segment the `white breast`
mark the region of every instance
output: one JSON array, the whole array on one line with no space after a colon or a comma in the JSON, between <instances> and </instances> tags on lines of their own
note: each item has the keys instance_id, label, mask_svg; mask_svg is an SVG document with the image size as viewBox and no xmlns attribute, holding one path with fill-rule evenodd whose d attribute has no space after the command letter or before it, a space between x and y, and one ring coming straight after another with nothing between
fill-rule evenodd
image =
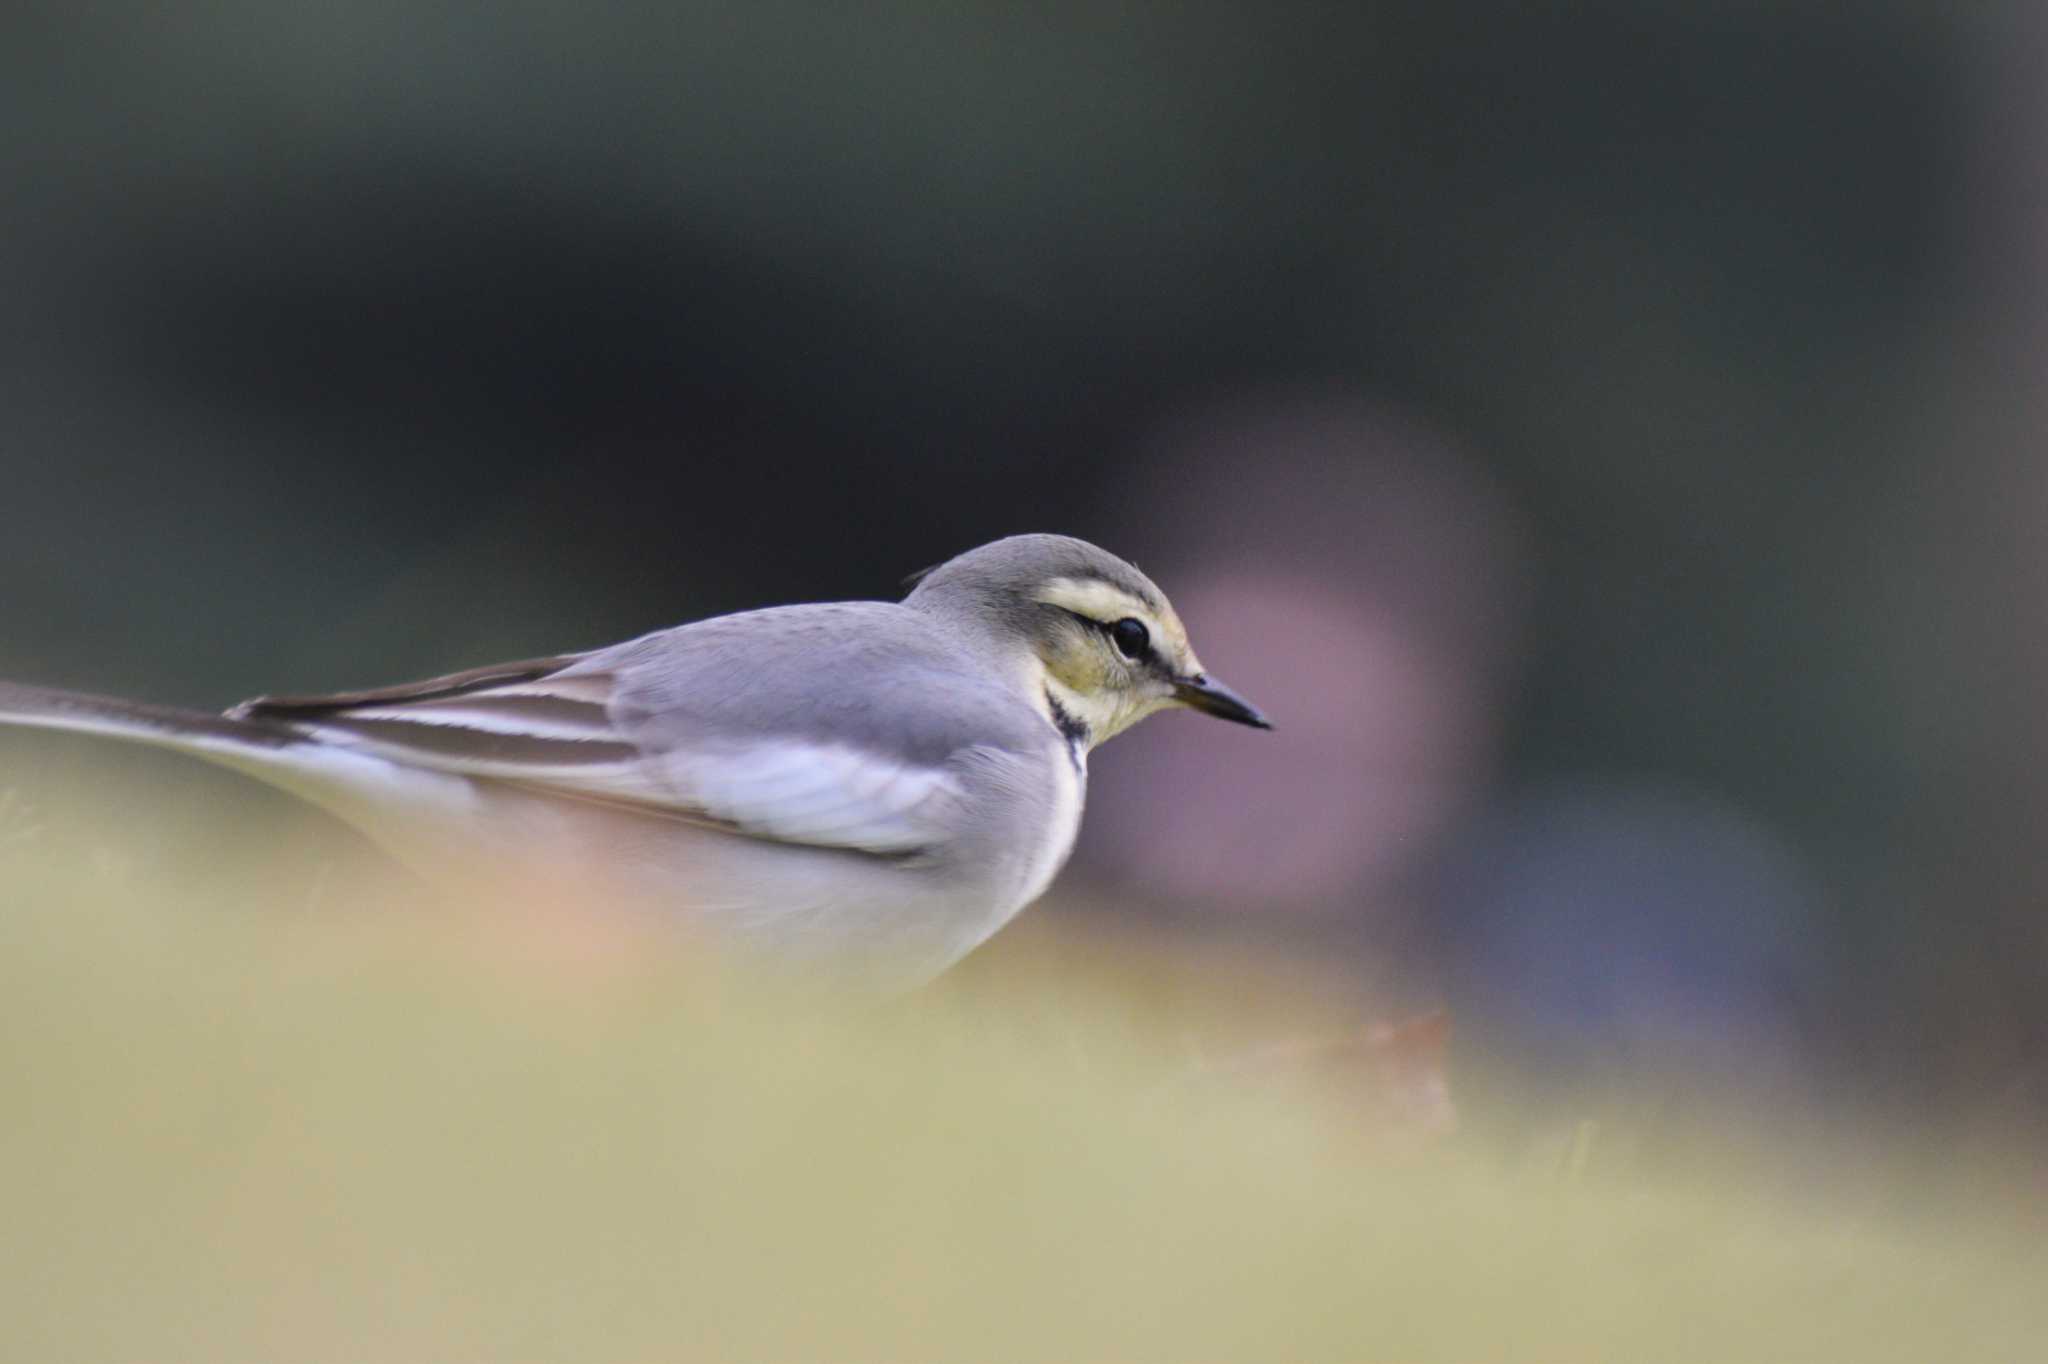
<instances>
[{"instance_id":1,"label":"white breast","mask_svg":"<svg viewBox=\"0 0 2048 1364\"><path fill-rule=\"evenodd\" d=\"M1046 824L1049 834L1043 846L1026 870L1023 893L1010 913L1014 914L1040 897L1048 888L1070 855L1078 834L1085 802L1087 751L1077 745L1068 745L1073 760L1058 762L1051 812Z\"/></svg>"}]
</instances>

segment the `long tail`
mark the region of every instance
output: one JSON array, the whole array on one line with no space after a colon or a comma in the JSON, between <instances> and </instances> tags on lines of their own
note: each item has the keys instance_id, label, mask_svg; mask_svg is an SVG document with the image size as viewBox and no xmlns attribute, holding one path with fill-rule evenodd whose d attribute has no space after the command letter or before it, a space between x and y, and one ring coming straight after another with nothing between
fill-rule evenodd
<instances>
[{"instance_id":1,"label":"long tail","mask_svg":"<svg viewBox=\"0 0 2048 1364\"><path fill-rule=\"evenodd\" d=\"M0 726L79 732L172 749L238 772L316 805L355 827L402 860L423 868L437 864L475 835L473 784L461 775L404 768L386 758L308 736L284 720L262 715L223 715L0 681Z\"/></svg>"},{"instance_id":2,"label":"long tail","mask_svg":"<svg viewBox=\"0 0 2048 1364\"><path fill-rule=\"evenodd\" d=\"M247 770L275 762L278 751L304 742L303 738L287 726L261 719L233 719L222 715L0 681L0 725L88 733L183 751Z\"/></svg>"},{"instance_id":3,"label":"long tail","mask_svg":"<svg viewBox=\"0 0 2048 1364\"><path fill-rule=\"evenodd\" d=\"M358 754L309 738L282 721L259 716L245 718L0 681L0 726L83 733L177 751L239 773L321 807L388 847L404 843L413 823L422 823L434 834L433 816L446 806L460 807L467 788L460 778L402 780L394 765L376 756Z\"/></svg>"}]
</instances>

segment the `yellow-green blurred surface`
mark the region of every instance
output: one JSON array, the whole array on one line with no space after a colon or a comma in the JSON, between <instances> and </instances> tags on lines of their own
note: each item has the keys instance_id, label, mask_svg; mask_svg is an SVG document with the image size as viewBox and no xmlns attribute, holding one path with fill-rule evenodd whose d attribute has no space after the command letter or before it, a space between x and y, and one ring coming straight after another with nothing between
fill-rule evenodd
<instances>
[{"instance_id":1,"label":"yellow-green blurred surface","mask_svg":"<svg viewBox=\"0 0 2048 1364\"><path fill-rule=\"evenodd\" d=\"M5 852L0 988L0 1357L23 1360L784 1359L2019 1359L2048 1332L2040 1237L1954 1202L1902 1216L1903 1199L1797 1194L1763 1168L1681 1178L1586 1160L1501 1162L1456 1137L1402 1144L1359 1129L1355 1111L1261 1088L1188 1095L1161 1080L1161 1039L1145 1034L1147 951L1126 943L1057 986L1022 967L878 1010L826 1008L811 991L710 972L661 935L617 937L515 905L457 913L330 885L324 903L220 904L55 855L27 837ZM1218 960L1213 1011L1235 1008L1228 960ZM1826 1151L1783 1151L1764 1165L1825 1165Z\"/></svg>"}]
</instances>

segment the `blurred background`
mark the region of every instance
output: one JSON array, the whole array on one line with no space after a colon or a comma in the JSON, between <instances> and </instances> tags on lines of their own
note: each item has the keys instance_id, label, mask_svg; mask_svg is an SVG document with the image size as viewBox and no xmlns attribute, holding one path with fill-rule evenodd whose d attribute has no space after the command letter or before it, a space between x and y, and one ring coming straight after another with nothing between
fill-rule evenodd
<instances>
[{"instance_id":1,"label":"blurred background","mask_svg":"<svg viewBox=\"0 0 2048 1364\"><path fill-rule=\"evenodd\" d=\"M1130 925L1337 966L1390 1016L1448 1005L1456 1049L1521 1075L1532 1111L1678 1102L1704 1078L1767 1104L1789 1095L1920 1124L2040 1131L2048 1114L2048 762L2043 335L2048 326L2048 27L2030 6L1380 3L459 6L431 0L157 6L28 3L0 22L0 675L189 704L364 684L600 643L710 613L793 600L895 595L902 575L1004 532L1060 529L1133 557L1173 594L1208 664L1278 719L1272 737L1168 717L1100 752L1083 843L1044 918ZM194 803L265 828L269 797L180 765ZM25 777L71 741L8 739L16 802L54 800Z\"/></svg>"}]
</instances>

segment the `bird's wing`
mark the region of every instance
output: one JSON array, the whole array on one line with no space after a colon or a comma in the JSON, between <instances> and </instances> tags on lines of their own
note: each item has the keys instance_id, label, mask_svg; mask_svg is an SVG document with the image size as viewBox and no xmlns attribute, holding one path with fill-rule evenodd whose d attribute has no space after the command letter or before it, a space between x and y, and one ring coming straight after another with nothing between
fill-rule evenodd
<instances>
[{"instance_id":1,"label":"bird's wing","mask_svg":"<svg viewBox=\"0 0 2048 1364\"><path fill-rule=\"evenodd\" d=\"M539 793L605 802L759 838L901 856L935 848L957 829L945 812L964 796L960 771L947 754L890 752L859 735L837 740L779 725L721 723L715 703L694 716L650 715L633 704L631 669L614 666L616 650L473 670L409 685L323 696L259 698L234 708L235 718L281 721L311 738L376 754L397 763L511 784Z\"/></svg>"}]
</instances>

